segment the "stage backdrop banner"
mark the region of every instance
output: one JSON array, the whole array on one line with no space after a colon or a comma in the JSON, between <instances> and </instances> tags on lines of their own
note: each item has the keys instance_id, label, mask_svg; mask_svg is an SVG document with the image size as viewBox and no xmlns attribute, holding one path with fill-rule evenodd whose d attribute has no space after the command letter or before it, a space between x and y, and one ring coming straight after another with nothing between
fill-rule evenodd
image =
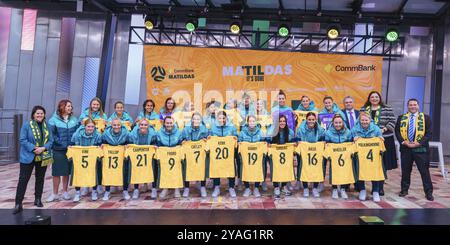
<instances>
[{"instance_id":1,"label":"stage backdrop banner","mask_svg":"<svg viewBox=\"0 0 450 245\"><path fill-rule=\"evenodd\" d=\"M354 97L357 108L362 106L370 91L375 90L380 91L382 80L382 57L368 56L309 53L231 49L164 46L147 45L144 50L147 85L147 97L153 99L156 103L156 108L161 108L166 98L172 96L175 100L179 109L187 101L193 102L196 110L203 112L205 103L214 100L223 103L235 98L240 102L245 91L253 100L260 98L266 100L269 111L277 97L278 89L284 90L287 95L288 105L298 105L298 101L291 103L295 100L300 100L301 96L308 95L315 103L317 108L323 109L323 96L332 96L339 107L343 106L342 100L347 95Z\"/></svg>"}]
</instances>

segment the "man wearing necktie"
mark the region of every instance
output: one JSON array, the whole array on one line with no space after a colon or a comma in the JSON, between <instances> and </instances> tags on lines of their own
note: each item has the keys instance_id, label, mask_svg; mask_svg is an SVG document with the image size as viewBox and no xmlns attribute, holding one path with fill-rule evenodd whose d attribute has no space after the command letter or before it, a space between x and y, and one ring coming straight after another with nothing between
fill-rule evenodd
<instances>
[{"instance_id":1,"label":"man wearing necktie","mask_svg":"<svg viewBox=\"0 0 450 245\"><path fill-rule=\"evenodd\" d=\"M343 101L344 105L345 108L341 110L344 112L345 118L345 123L348 129L352 129L353 127L356 123L358 119L359 115L359 111L354 109L354 101L352 97L350 96L346 96Z\"/></svg>"},{"instance_id":2,"label":"man wearing necktie","mask_svg":"<svg viewBox=\"0 0 450 245\"><path fill-rule=\"evenodd\" d=\"M408 113L400 116L397 121L395 129L396 137L401 145L400 149L401 155L401 170L402 174L401 181L401 191L398 196L403 197L407 195L410 184L410 180L413 163L414 161L420 173L426 198L427 200L432 201L434 200L433 194L433 188L429 168L430 161L429 156L429 141L431 138L431 130L432 126L429 116L419 112L419 104L417 99L408 99Z\"/></svg>"}]
</instances>

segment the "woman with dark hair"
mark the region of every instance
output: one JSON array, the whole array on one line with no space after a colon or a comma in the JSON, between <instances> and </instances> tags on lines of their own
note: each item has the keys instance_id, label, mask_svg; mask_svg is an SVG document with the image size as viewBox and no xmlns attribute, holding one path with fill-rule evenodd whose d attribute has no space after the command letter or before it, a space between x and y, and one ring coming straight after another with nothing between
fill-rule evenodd
<instances>
[{"instance_id":1,"label":"woman with dark hair","mask_svg":"<svg viewBox=\"0 0 450 245\"><path fill-rule=\"evenodd\" d=\"M41 106L36 106L32 108L31 119L29 122L24 123L21 129L19 141L20 143L20 153L19 157L20 165L19 179L16 191L14 214L20 213L23 209L22 205L28 182L32 174L34 167L35 169L35 196L34 205L38 207L43 207L41 199L43 191L44 182L47 165L52 162L51 154L48 152L52 149L53 141L53 137L51 132L48 128L45 118L45 109Z\"/></svg>"},{"instance_id":2,"label":"woman with dark hair","mask_svg":"<svg viewBox=\"0 0 450 245\"><path fill-rule=\"evenodd\" d=\"M286 105L286 101L287 99L286 95L284 91L280 90L277 97L278 101L277 100L277 105L273 107L271 111L272 111L271 116L272 114L273 121L278 121L281 116L283 116L286 118L286 122L289 128L293 130L295 129L295 115L292 108Z\"/></svg>"},{"instance_id":3,"label":"woman with dark hair","mask_svg":"<svg viewBox=\"0 0 450 245\"><path fill-rule=\"evenodd\" d=\"M284 115L280 115L278 119L278 123L275 123L272 128L271 133L268 135L274 135L270 140L271 145L272 144L284 144L295 141L294 140L294 131L288 127L287 121L287 117ZM288 182L284 182L278 183L279 182L275 182L273 183L274 189L274 197L279 198L281 194L280 185L283 189L283 193L287 196L293 195L292 194L288 187L286 186Z\"/></svg>"},{"instance_id":4,"label":"woman with dark hair","mask_svg":"<svg viewBox=\"0 0 450 245\"><path fill-rule=\"evenodd\" d=\"M131 127L133 124L133 120L132 118L127 111L124 110L124 103L121 101L116 101L114 105L114 110L115 110L107 120L108 124L111 124L112 120L116 118L119 118L129 131L131 131Z\"/></svg>"},{"instance_id":5,"label":"woman with dark hair","mask_svg":"<svg viewBox=\"0 0 450 245\"><path fill-rule=\"evenodd\" d=\"M54 141L53 148L54 163L52 164L53 190L52 194L48 197L47 202L51 202L59 199L58 194L59 185L62 177L63 193L63 200L70 200L70 196L68 192L68 187L69 177L71 170L66 154L67 154L67 147L73 144L71 140L72 137L79 125L77 118L72 115L73 111L72 102L69 100L61 100L58 104L57 110L50 119L48 123L49 129L52 133Z\"/></svg>"},{"instance_id":6,"label":"woman with dark hair","mask_svg":"<svg viewBox=\"0 0 450 245\"><path fill-rule=\"evenodd\" d=\"M146 118L149 120L153 120L158 119L160 118L158 114L154 111L155 106L155 102L153 100L149 99L145 100L142 106L143 108L142 110L137 117L135 121L136 122L140 121L141 119L145 117Z\"/></svg>"},{"instance_id":7,"label":"woman with dark hair","mask_svg":"<svg viewBox=\"0 0 450 245\"><path fill-rule=\"evenodd\" d=\"M376 91L372 91L369 95L364 105L360 111L367 113L371 117L373 121L380 129L383 137L386 150L383 156L383 164L386 171L398 168L397 162L394 135L395 130L396 118L394 113L392 107L389 106L383 103L382 98L380 93ZM379 193L380 196L384 196L384 181L380 184Z\"/></svg>"},{"instance_id":8,"label":"woman with dark hair","mask_svg":"<svg viewBox=\"0 0 450 245\"><path fill-rule=\"evenodd\" d=\"M176 104L173 98L171 97L170 97L165 100L164 108L163 106L160 111L160 119L163 120L166 116L170 116L174 113L176 108Z\"/></svg>"}]
</instances>

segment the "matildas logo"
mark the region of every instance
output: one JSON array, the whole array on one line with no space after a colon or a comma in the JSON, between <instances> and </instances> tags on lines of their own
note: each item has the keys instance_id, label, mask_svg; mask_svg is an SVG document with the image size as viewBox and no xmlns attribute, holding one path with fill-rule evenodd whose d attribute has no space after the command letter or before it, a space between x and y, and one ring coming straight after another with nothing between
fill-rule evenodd
<instances>
[{"instance_id":1,"label":"matildas logo","mask_svg":"<svg viewBox=\"0 0 450 245\"><path fill-rule=\"evenodd\" d=\"M154 81L157 82L162 82L164 80L166 73L165 69L163 67L159 66L156 66L151 69L151 75Z\"/></svg>"}]
</instances>

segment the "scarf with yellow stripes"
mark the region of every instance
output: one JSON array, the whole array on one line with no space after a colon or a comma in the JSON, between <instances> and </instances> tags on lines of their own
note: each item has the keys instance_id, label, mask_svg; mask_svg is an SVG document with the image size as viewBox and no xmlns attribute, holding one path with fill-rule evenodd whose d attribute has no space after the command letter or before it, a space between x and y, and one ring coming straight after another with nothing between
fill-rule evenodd
<instances>
[{"instance_id":1,"label":"scarf with yellow stripes","mask_svg":"<svg viewBox=\"0 0 450 245\"><path fill-rule=\"evenodd\" d=\"M42 134L36 121L34 120L30 120L29 124L36 142L36 146L38 147L42 147L48 142L49 138L49 131L47 125L45 121L42 122ZM53 159L50 153L46 151L45 151L39 155L35 155L35 161L37 162L42 161L41 166L45 166L52 163Z\"/></svg>"},{"instance_id":2,"label":"scarf with yellow stripes","mask_svg":"<svg viewBox=\"0 0 450 245\"><path fill-rule=\"evenodd\" d=\"M415 131L414 142L418 142L421 141L425 134L425 118L424 113L418 113L418 117L415 121ZM407 113L402 116L400 124L400 133L404 140L409 141L408 135L408 131L410 118L411 113Z\"/></svg>"}]
</instances>

